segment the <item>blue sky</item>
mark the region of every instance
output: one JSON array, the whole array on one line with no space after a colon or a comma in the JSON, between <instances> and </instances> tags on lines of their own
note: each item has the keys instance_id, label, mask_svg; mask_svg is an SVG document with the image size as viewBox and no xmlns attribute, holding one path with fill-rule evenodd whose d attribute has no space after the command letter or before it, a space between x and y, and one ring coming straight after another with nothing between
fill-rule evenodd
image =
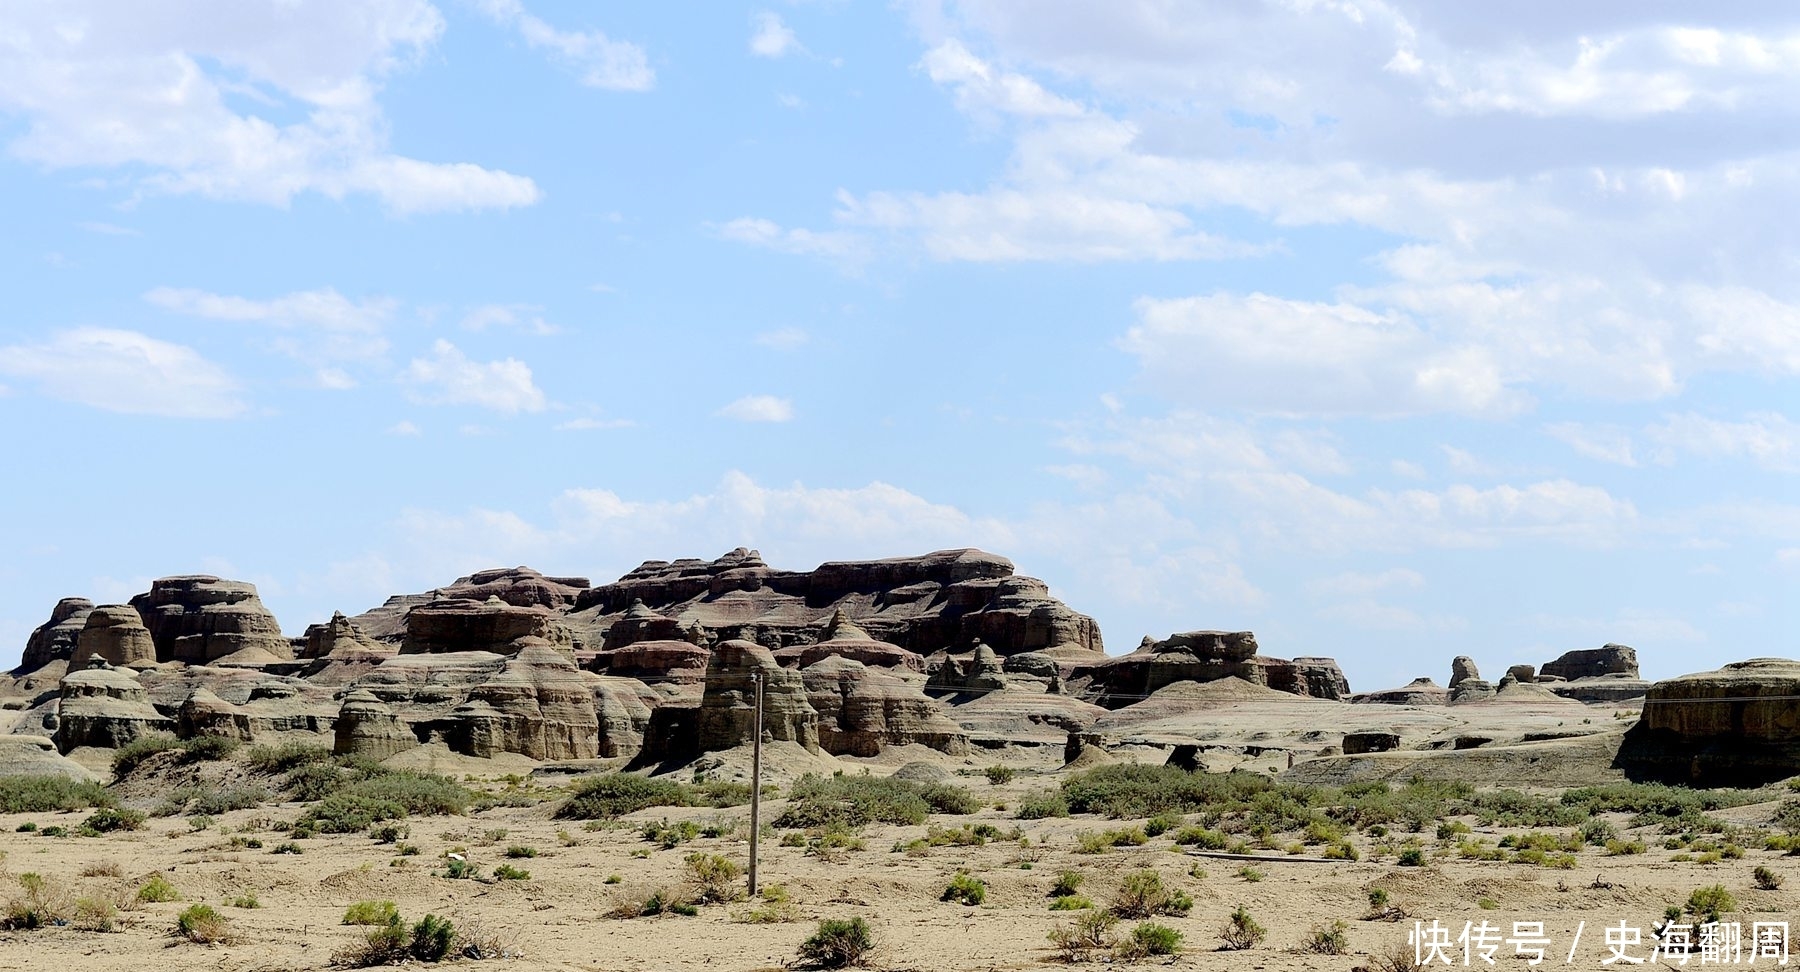
<instances>
[{"instance_id":1,"label":"blue sky","mask_svg":"<svg viewBox=\"0 0 1800 972\"><path fill-rule=\"evenodd\" d=\"M64 594L118 602L164 574L208 571L256 582L288 631L483 567L520 564L607 581L642 561L757 547L778 567L978 545L1002 553L1099 621L1113 651L1180 629L1253 629L1269 655L1336 655L1360 690L1447 675L1450 656L1469 653L1491 671L1614 640L1637 646L1652 677L1789 651L1800 581L1800 265L1791 216L1800 200L1800 18L1782 4L1435 5L1357 0L1215 4L998 0L671 5L492 0L22 0L0 8L0 417L8 469L0 531L0 664Z\"/></svg>"}]
</instances>

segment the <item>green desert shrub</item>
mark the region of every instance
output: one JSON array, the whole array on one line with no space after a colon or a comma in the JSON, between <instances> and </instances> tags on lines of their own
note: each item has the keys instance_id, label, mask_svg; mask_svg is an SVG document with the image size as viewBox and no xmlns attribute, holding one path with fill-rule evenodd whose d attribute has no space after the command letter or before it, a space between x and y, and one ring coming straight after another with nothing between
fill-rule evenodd
<instances>
[{"instance_id":1,"label":"green desert shrub","mask_svg":"<svg viewBox=\"0 0 1800 972\"><path fill-rule=\"evenodd\" d=\"M178 900L179 894L174 886L160 874L156 874L147 880L136 892L136 899L141 902L150 903L160 903Z\"/></svg>"},{"instance_id":2,"label":"green desert shrub","mask_svg":"<svg viewBox=\"0 0 1800 972\"><path fill-rule=\"evenodd\" d=\"M104 807L97 810L86 819L81 826L83 830L98 833L104 833L120 831L135 831L143 828L145 821L145 814L138 810L116 807Z\"/></svg>"},{"instance_id":3,"label":"green desert shrub","mask_svg":"<svg viewBox=\"0 0 1800 972\"><path fill-rule=\"evenodd\" d=\"M1343 920L1334 920L1328 923L1316 925L1301 944L1300 950L1309 953L1327 955L1343 955L1349 953L1348 926Z\"/></svg>"},{"instance_id":4,"label":"green desert shrub","mask_svg":"<svg viewBox=\"0 0 1800 972\"><path fill-rule=\"evenodd\" d=\"M720 903L736 900L740 895L737 883L743 873L742 868L733 860L723 855L716 854L694 853L684 858L684 863L695 888L694 901L699 904Z\"/></svg>"},{"instance_id":5,"label":"green desert shrub","mask_svg":"<svg viewBox=\"0 0 1800 972\"><path fill-rule=\"evenodd\" d=\"M233 938L226 917L207 904L194 904L183 910L177 917L175 929L176 936L198 944L212 944L229 942Z\"/></svg>"},{"instance_id":6,"label":"green desert shrub","mask_svg":"<svg viewBox=\"0 0 1800 972\"><path fill-rule=\"evenodd\" d=\"M822 827L833 824L857 828L876 822L909 825L921 824L933 812L968 813L980 806L965 789L945 784L918 784L894 778L837 775L826 777L808 774L791 787L789 806L775 822L777 827L792 828Z\"/></svg>"},{"instance_id":7,"label":"green desert shrub","mask_svg":"<svg viewBox=\"0 0 1800 972\"><path fill-rule=\"evenodd\" d=\"M455 926L448 920L429 914L412 926L409 951L413 958L422 962L439 962L448 955L456 938Z\"/></svg>"},{"instance_id":8,"label":"green desert shrub","mask_svg":"<svg viewBox=\"0 0 1800 972\"><path fill-rule=\"evenodd\" d=\"M66 891L57 883L34 872L25 872L17 878L21 893L7 901L4 913L0 913L0 930L31 930L58 924L66 920L71 909Z\"/></svg>"},{"instance_id":9,"label":"green desert shrub","mask_svg":"<svg viewBox=\"0 0 1800 972\"><path fill-rule=\"evenodd\" d=\"M115 775L121 777L127 775L149 758L160 753L182 748L182 742L172 735L157 733L138 737L115 749L112 759L112 768Z\"/></svg>"},{"instance_id":10,"label":"green desert shrub","mask_svg":"<svg viewBox=\"0 0 1800 972\"><path fill-rule=\"evenodd\" d=\"M587 779L579 783L571 797L556 810L556 817L567 819L610 819L642 809L661 806L684 807L694 805L689 791L678 782L628 773L613 773Z\"/></svg>"},{"instance_id":11,"label":"green desert shrub","mask_svg":"<svg viewBox=\"0 0 1800 972\"><path fill-rule=\"evenodd\" d=\"M1079 963L1089 961L1096 953L1114 948L1115 940L1112 931L1119 919L1109 911L1086 911L1070 926L1059 925L1046 936L1058 951L1060 959L1069 963Z\"/></svg>"},{"instance_id":12,"label":"green desert shrub","mask_svg":"<svg viewBox=\"0 0 1800 972\"><path fill-rule=\"evenodd\" d=\"M1779 874L1766 866L1758 865L1753 872L1753 879L1756 889L1773 891L1779 889L1784 882L1784 878Z\"/></svg>"},{"instance_id":13,"label":"green desert shrub","mask_svg":"<svg viewBox=\"0 0 1800 972\"><path fill-rule=\"evenodd\" d=\"M297 825L310 831L332 834L355 833L367 830L376 823L406 817L406 808L398 802L340 791L326 797L307 810L297 821Z\"/></svg>"},{"instance_id":14,"label":"green desert shrub","mask_svg":"<svg viewBox=\"0 0 1800 972\"><path fill-rule=\"evenodd\" d=\"M204 734L184 740L179 747L182 753L181 762L187 763L224 760L228 758L243 745L239 739L210 734Z\"/></svg>"},{"instance_id":15,"label":"green desert shrub","mask_svg":"<svg viewBox=\"0 0 1800 972\"><path fill-rule=\"evenodd\" d=\"M1241 950L1252 948L1261 943L1266 937L1266 929L1255 920L1243 905L1239 905L1218 934L1226 949Z\"/></svg>"},{"instance_id":16,"label":"green desert shrub","mask_svg":"<svg viewBox=\"0 0 1800 972\"><path fill-rule=\"evenodd\" d=\"M115 801L100 783L78 782L59 775L26 775L0 775L0 812L11 814L24 813L53 813L113 805Z\"/></svg>"},{"instance_id":17,"label":"green desert shrub","mask_svg":"<svg viewBox=\"0 0 1800 972\"><path fill-rule=\"evenodd\" d=\"M252 770L267 774L286 773L301 765L328 762L333 758L329 747L291 741L272 745L262 745L254 746L246 752L244 761Z\"/></svg>"},{"instance_id":18,"label":"green desert shrub","mask_svg":"<svg viewBox=\"0 0 1800 972\"><path fill-rule=\"evenodd\" d=\"M1687 899L1685 911L1694 916L1697 924L1714 923L1718 922L1723 914L1737 910L1737 903L1733 895L1720 883L1694 890Z\"/></svg>"},{"instance_id":19,"label":"green desert shrub","mask_svg":"<svg viewBox=\"0 0 1800 972\"><path fill-rule=\"evenodd\" d=\"M1019 803L1015 815L1017 819L1026 820L1069 817L1070 813L1069 805L1061 793L1054 790L1037 790L1025 796Z\"/></svg>"},{"instance_id":20,"label":"green desert shrub","mask_svg":"<svg viewBox=\"0 0 1800 972\"><path fill-rule=\"evenodd\" d=\"M1076 870L1064 870L1059 873L1049 893L1050 897L1061 897L1076 894L1086 877Z\"/></svg>"},{"instance_id":21,"label":"green desert shrub","mask_svg":"<svg viewBox=\"0 0 1800 972\"><path fill-rule=\"evenodd\" d=\"M1165 886L1158 872L1152 869L1145 869L1127 875L1110 903L1109 911L1122 918L1135 919L1148 918L1159 915L1185 915L1192 909L1192 901L1183 891Z\"/></svg>"},{"instance_id":22,"label":"green desert shrub","mask_svg":"<svg viewBox=\"0 0 1800 972\"><path fill-rule=\"evenodd\" d=\"M1071 911L1092 909L1096 906L1093 901L1085 896L1072 894L1054 897L1049 906L1049 911Z\"/></svg>"},{"instance_id":23,"label":"green desert shrub","mask_svg":"<svg viewBox=\"0 0 1800 972\"><path fill-rule=\"evenodd\" d=\"M820 921L815 931L799 946L799 956L801 960L818 968L831 969L864 965L875 949L875 939L871 928L861 916L848 919L825 919Z\"/></svg>"},{"instance_id":24,"label":"green desert shrub","mask_svg":"<svg viewBox=\"0 0 1800 972\"><path fill-rule=\"evenodd\" d=\"M497 881L513 880L529 880L531 875L529 871L515 867L509 864L501 864L494 869L493 876Z\"/></svg>"},{"instance_id":25,"label":"green desert shrub","mask_svg":"<svg viewBox=\"0 0 1800 972\"><path fill-rule=\"evenodd\" d=\"M370 926L385 926L399 922L399 916L395 902L387 900L367 900L354 903L347 908L342 920L343 925Z\"/></svg>"},{"instance_id":26,"label":"green desert shrub","mask_svg":"<svg viewBox=\"0 0 1800 972\"><path fill-rule=\"evenodd\" d=\"M955 901L971 907L984 903L986 891L985 883L966 872L958 872L952 879L940 896L941 901Z\"/></svg>"},{"instance_id":27,"label":"green desert shrub","mask_svg":"<svg viewBox=\"0 0 1800 972\"><path fill-rule=\"evenodd\" d=\"M1002 765L992 765L985 769L984 774L990 784L998 786L1010 782L1015 776L1017 772L1014 768Z\"/></svg>"},{"instance_id":28,"label":"green desert shrub","mask_svg":"<svg viewBox=\"0 0 1800 972\"><path fill-rule=\"evenodd\" d=\"M1171 956L1180 953L1183 937L1180 932L1168 926L1152 922L1143 922L1133 928L1130 934L1115 947L1115 954L1127 960L1156 956Z\"/></svg>"}]
</instances>

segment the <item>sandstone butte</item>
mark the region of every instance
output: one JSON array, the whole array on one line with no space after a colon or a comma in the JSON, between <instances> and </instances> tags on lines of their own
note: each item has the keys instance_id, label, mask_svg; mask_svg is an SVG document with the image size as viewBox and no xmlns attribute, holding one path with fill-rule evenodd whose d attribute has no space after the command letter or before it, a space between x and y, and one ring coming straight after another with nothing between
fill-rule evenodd
<instances>
[{"instance_id":1,"label":"sandstone butte","mask_svg":"<svg viewBox=\"0 0 1800 972\"><path fill-rule=\"evenodd\" d=\"M826 563L808 572L773 568L742 547L714 560L648 561L609 585L518 568L481 571L429 592L399 595L354 617L339 613L288 639L251 584L204 575L164 577L122 606L64 597L26 641L20 665L0 687L13 735L49 737L58 752L117 747L148 733L217 734L248 741L304 739L381 760L429 745L470 757L519 757L548 762L611 760L654 770L678 769L750 741L753 676L763 681L765 739L811 754L862 758L917 746L952 758L1013 745L1061 746L1071 759L1104 760L1117 748L1162 748L1195 767L1216 749L1240 756L1273 749L1311 762L1304 773L1330 778L1391 772L1400 758L1420 772L1485 749L1487 765L1511 766L1503 751L1586 736L1584 754L1604 750L1613 772L1699 784L1763 782L1800 772L1800 662L1762 658L1651 685L1640 677L1635 650L1619 644L1569 652L1540 666L1512 664L1497 685L1482 679L1472 657L1456 656L1445 688L1426 676L1400 687L1356 695L1333 658L1263 656L1252 632L1192 631L1145 639L1129 654L1107 656L1098 625L999 556L969 548L875 561ZM1590 706L1625 706L1636 722L1575 733L1558 730Z\"/></svg>"}]
</instances>

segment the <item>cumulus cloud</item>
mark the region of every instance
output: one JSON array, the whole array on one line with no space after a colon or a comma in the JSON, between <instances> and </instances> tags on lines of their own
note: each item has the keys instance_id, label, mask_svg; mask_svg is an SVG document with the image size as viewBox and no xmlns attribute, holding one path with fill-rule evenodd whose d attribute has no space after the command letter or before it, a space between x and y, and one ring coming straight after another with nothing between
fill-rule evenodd
<instances>
[{"instance_id":1,"label":"cumulus cloud","mask_svg":"<svg viewBox=\"0 0 1800 972\"><path fill-rule=\"evenodd\" d=\"M778 59L792 53L804 50L793 31L786 25L778 14L768 11L761 11L753 16L753 31L749 41L749 49L756 56L773 59Z\"/></svg>"},{"instance_id":2,"label":"cumulus cloud","mask_svg":"<svg viewBox=\"0 0 1800 972\"><path fill-rule=\"evenodd\" d=\"M612 39L599 30L571 31L557 29L528 11L519 0L476 0L476 6L492 20L516 30L531 48L545 51L562 66L576 74L584 85L608 90L638 92L649 91L654 87L655 75L644 49L636 44Z\"/></svg>"},{"instance_id":3,"label":"cumulus cloud","mask_svg":"<svg viewBox=\"0 0 1800 972\"><path fill-rule=\"evenodd\" d=\"M60 331L44 343L0 347L0 374L33 383L45 396L113 412L180 418L231 418L248 411L241 384L228 372L189 347L162 341L134 331L91 327Z\"/></svg>"},{"instance_id":4,"label":"cumulus cloud","mask_svg":"<svg viewBox=\"0 0 1800 972\"><path fill-rule=\"evenodd\" d=\"M745 422L758 422L779 423L793 420L795 413L791 401L773 395L747 395L724 406L715 413L719 416Z\"/></svg>"},{"instance_id":5,"label":"cumulus cloud","mask_svg":"<svg viewBox=\"0 0 1800 972\"><path fill-rule=\"evenodd\" d=\"M491 328L501 328L514 329L537 335L553 335L559 333L561 329L545 320L542 306L527 304L490 304L473 308L463 316L461 327L473 331L482 331Z\"/></svg>"},{"instance_id":6,"label":"cumulus cloud","mask_svg":"<svg viewBox=\"0 0 1800 972\"><path fill-rule=\"evenodd\" d=\"M139 192L189 194L285 206L301 192L336 198L371 194L396 214L506 208L536 203L540 193L531 179L467 162L429 162L390 153L378 95L385 77L418 61L434 47L446 24L428 0L316 0L298 17L291 4L277 0L184 0L170 7L74 0L56 4L9 4L0 10L0 108L24 120L23 132L7 146L13 157L47 167L120 169ZM237 93L271 106L268 117L237 109ZM304 119L283 124L269 119L287 114Z\"/></svg>"},{"instance_id":7,"label":"cumulus cloud","mask_svg":"<svg viewBox=\"0 0 1800 972\"><path fill-rule=\"evenodd\" d=\"M856 234L842 231L816 231L799 228L785 228L770 220L751 217L742 217L713 228L714 235L723 240L761 247L785 253L827 258L849 265L860 264L867 250L866 242Z\"/></svg>"},{"instance_id":8,"label":"cumulus cloud","mask_svg":"<svg viewBox=\"0 0 1800 972\"><path fill-rule=\"evenodd\" d=\"M424 404L447 405L471 405L507 414L544 411L546 405L545 394L535 385L530 368L523 362L513 358L483 363L471 360L449 341L437 340L430 356L413 359L401 377L412 399Z\"/></svg>"}]
</instances>

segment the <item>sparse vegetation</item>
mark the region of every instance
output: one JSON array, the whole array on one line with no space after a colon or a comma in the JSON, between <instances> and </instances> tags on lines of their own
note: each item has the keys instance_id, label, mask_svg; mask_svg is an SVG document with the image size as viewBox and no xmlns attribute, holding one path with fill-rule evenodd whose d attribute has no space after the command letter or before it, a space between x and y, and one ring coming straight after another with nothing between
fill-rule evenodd
<instances>
[{"instance_id":1,"label":"sparse vegetation","mask_svg":"<svg viewBox=\"0 0 1800 972\"><path fill-rule=\"evenodd\" d=\"M815 932L799 945L799 958L817 968L830 969L864 965L875 948L874 934L861 916L848 919L825 919L820 921Z\"/></svg>"},{"instance_id":2,"label":"sparse vegetation","mask_svg":"<svg viewBox=\"0 0 1800 972\"><path fill-rule=\"evenodd\" d=\"M1089 961L1096 952L1110 950L1115 944L1113 930L1119 919L1108 911L1087 911L1077 918L1072 926L1059 925L1049 933L1048 938L1058 951L1060 957L1064 962L1075 963Z\"/></svg>"},{"instance_id":3,"label":"sparse vegetation","mask_svg":"<svg viewBox=\"0 0 1800 972\"><path fill-rule=\"evenodd\" d=\"M0 812L11 814L24 813L55 813L115 805L115 799L101 785L91 782L78 782L59 775L0 775ZM36 829L36 824L19 826L21 832Z\"/></svg>"},{"instance_id":4,"label":"sparse vegetation","mask_svg":"<svg viewBox=\"0 0 1800 972\"><path fill-rule=\"evenodd\" d=\"M231 942L233 938L226 917L207 904L194 904L183 910L176 918L175 935L197 944L217 944Z\"/></svg>"},{"instance_id":5,"label":"sparse vegetation","mask_svg":"<svg viewBox=\"0 0 1800 972\"><path fill-rule=\"evenodd\" d=\"M1183 891L1166 887L1159 873L1150 868L1127 875L1108 907L1113 913L1122 918L1148 918L1160 915L1185 915L1192 909L1192 901Z\"/></svg>"},{"instance_id":6,"label":"sparse vegetation","mask_svg":"<svg viewBox=\"0 0 1800 972\"><path fill-rule=\"evenodd\" d=\"M342 920L343 925L370 926L386 926L400 921L396 903L388 900L367 900L354 903L347 908Z\"/></svg>"},{"instance_id":7,"label":"sparse vegetation","mask_svg":"<svg viewBox=\"0 0 1800 972\"><path fill-rule=\"evenodd\" d=\"M517 880L530 880L530 872L513 866L509 864L501 864L494 869L493 876L496 881Z\"/></svg>"},{"instance_id":8,"label":"sparse vegetation","mask_svg":"<svg viewBox=\"0 0 1800 972\"><path fill-rule=\"evenodd\" d=\"M795 783L791 790L789 807L774 822L778 828L816 828L835 824L850 828L859 828L875 822L916 825L923 823L930 813L968 814L980 808L979 802L965 789L947 784L918 784L900 779L841 775L824 777L808 774Z\"/></svg>"},{"instance_id":9,"label":"sparse vegetation","mask_svg":"<svg viewBox=\"0 0 1800 972\"><path fill-rule=\"evenodd\" d=\"M684 858L684 863L695 889L692 903L698 904L721 903L737 900L741 895L737 883L744 871L734 860L719 854L694 853Z\"/></svg>"},{"instance_id":10,"label":"sparse vegetation","mask_svg":"<svg viewBox=\"0 0 1800 972\"><path fill-rule=\"evenodd\" d=\"M143 828L146 817L143 812L122 807L102 807L89 816L81 826L82 830L95 833L106 833L120 831L135 831Z\"/></svg>"},{"instance_id":11,"label":"sparse vegetation","mask_svg":"<svg viewBox=\"0 0 1800 972\"><path fill-rule=\"evenodd\" d=\"M20 894L9 899L4 914L0 916L0 930L31 930L49 926L66 920L71 907L67 893L59 884L34 872L26 872L18 876Z\"/></svg>"},{"instance_id":12,"label":"sparse vegetation","mask_svg":"<svg viewBox=\"0 0 1800 972\"><path fill-rule=\"evenodd\" d=\"M1334 920L1328 923L1314 926L1308 936L1300 945L1300 951L1314 954L1333 955L1347 954L1349 950L1348 927L1343 920Z\"/></svg>"},{"instance_id":13,"label":"sparse vegetation","mask_svg":"<svg viewBox=\"0 0 1800 972\"><path fill-rule=\"evenodd\" d=\"M141 902L148 903L160 903L174 901L179 899L179 894L175 887L160 874L156 874L149 879L137 890L136 899Z\"/></svg>"},{"instance_id":14,"label":"sparse vegetation","mask_svg":"<svg viewBox=\"0 0 1800 972\"><path fill-rule=\"evenodd\" d=\"M958 902L968 906L974 906L982 904L986 896L986 884L967 872L958 872L952 879L940 896L940 900Z\"/></svg>"},{"instance_id":15,"label":"sparse vegetation","mask_svg":"<svg viewBox=\"0 0 1800 972\"><path fill-rule=\"evenodd\" d=\"M996 786L1005 784L1013 780L1017 772L1014 768L1002 765L993 765L986 768L984 773L989 783Z\"/></svg>"},{"instance_id":16,"label":"sparse vegetation","mask_svg":"<svg viewBox=\"0 0 1800 972\"><path fill-rule=\"evenodd\" d=\"M718 807L736 806L748 802L750 794L748 785L735 783L708 783L693 785L631 773L612 773L584 780L576 788L574 794L557 809L555 816L564 819L602 820L643 809L662 806L673 807L703 806Z\"/></svg>"},{"instance_id":17,"label":"sparse vegetation","mask_svg":"<svg viewBox=\"0 0 1800 972\"><path fill-rule=\"evenodd\" d=\"M1753 872L1753 879L1756 889L1770 891L1777 890L1784 884L1784 877L1766 866L1758 865Z\"/></svg>"},{"instance_id":18,"label":"sparse vegetation","mask_svg":"<svg viewBox=\"0 0 1800 972\"><path fill-rule=\"evenodd\" d=\"M1266 937L1266 929L1256 921L1243 905L1238 905L1218 935L1227 949L1240 950L1252 948L1261 943Z\"/></svg>"}]
</instances>

